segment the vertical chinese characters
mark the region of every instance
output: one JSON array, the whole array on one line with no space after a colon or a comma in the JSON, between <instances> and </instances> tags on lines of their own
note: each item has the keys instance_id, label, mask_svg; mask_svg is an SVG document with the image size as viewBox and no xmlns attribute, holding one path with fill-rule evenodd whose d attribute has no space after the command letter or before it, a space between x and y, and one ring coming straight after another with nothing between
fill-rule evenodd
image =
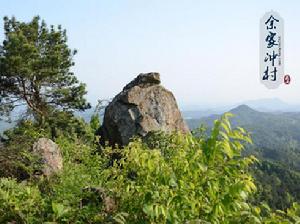
<instances>
[{"instance_id":1,"label":"vertical chinese characters","mask_svg":"<svg viewBox=\"0 0 300 224\"><path fill-rule=\"evenodd\" d=\"M277 33L276 32L276 27L275 23L279 23L279 19L276 19L272 14L265 23L267 31L268 29L269 31L269 33L265 39L267 46L267 48L273 49L274 47L275 45L279 45L278 44L275 38L276 38ZM274 62L278 55L279 54L274 51L272 53L268 52L266 54L265 62L272 62L270 63L266 63L266 69L264 73L263 80L267 80L276 81L276 74L277 70L276 66ZM270 71L269 69L270 66Z\"/></svg>"},{"instance_id":2,"label":"vertical chinese characters","mask_svg":"<svg viewBox=\"0 0 300 224\"><path fill-rule=\"evenodd\" d=\"M283 74L282 53L282 43L283 29L282 25L283 22L281 18L277 13L273 11L265 14L261 21L261 34L260 38L261 43L260 50L261 54L260 69L260 73L261 81L269 88L277 88L282 82L281 78Z\"/></svg>"}]
</instances>

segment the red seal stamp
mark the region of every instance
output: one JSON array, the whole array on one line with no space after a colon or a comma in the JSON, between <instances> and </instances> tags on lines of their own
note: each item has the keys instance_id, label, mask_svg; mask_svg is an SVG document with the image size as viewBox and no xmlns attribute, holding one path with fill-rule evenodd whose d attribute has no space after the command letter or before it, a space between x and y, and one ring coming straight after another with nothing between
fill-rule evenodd
<instances>
[{"instance_id":1,"label":"red seal stamp","mask_svg":"<svg viewBox=\"0 0 300 224\"><path fill-rule=\"evenodd\" d=\"M289 83L290 85L291 79L289 75L285 75L284 78L284 83L288 85Z\"/></svg>"}]
</instances>

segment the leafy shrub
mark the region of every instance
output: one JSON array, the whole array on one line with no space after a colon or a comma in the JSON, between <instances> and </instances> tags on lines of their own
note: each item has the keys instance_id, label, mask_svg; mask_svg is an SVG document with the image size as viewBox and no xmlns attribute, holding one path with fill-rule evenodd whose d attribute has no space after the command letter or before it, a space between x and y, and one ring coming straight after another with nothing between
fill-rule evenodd
<instances>
[{"instance_id":1,"label":"leafy shrub","mask_svg":"<svg viewBox=\"0 0 300 224\"><path fill-rule=\"evenodd\" d=\"M13 177L22 180L27 178L33 174L37 167L36 167L38 163L35 161L39 160L31 153L32 146L37 139L43 137L50 137L49 133L45 129L37 127L34 122L30 120L19 121L19 123L17 126L11 129L4 132L5 138L4 147L0 149L0 177Z\"/></svg>"},{"instance_id":2,"label":"leafy shrub","mask_svg":"<svg viewBox=\"0 0 300 224\"><path fill-rule=\"evenodd\" d=\"M165 142L157 142L157 148L150 150L148 146L139 141L132 142L129 146L121 151L122 159L114 164L112 168L105 171L107 180L105 187L112 190L116 197L120 198L119 211L128 213L129 223L181 223L197 221L218 222L230 222L241 218L242 212L248 212L250 208L246 201L248 196L256 189L252 178L247 172L248 165L255 161L255 157L241 158L240 153L243 148L242 141L251 142L249 136L243 129L231 130L227 115L220 121L216 121L212 134L208 139L197 138L190 135L173 134L165 137ZM221 125L224 130L220 130Z\"/></svg>"},{"instance_id":3,"label":"leafy shrub","mask_svg":"<svg viewBox=\"0 0 300 224\"><path fill-rule=\"evenodd\" d=\"M38 223L43 213L44 199L43 199L39 190L36 186L31 186L24 183L18 183L14 180L10 179L2 178L0 180L0 223L6 223L11 222L20 223Z\"/></svg>"},{"instance_id":4,"label":"leafy shrub","mask_svg":"<svg viewBox=\"0 0 300 224\"><path fill-rule=\"evenodd\" d=\"M70 112L64 111L55 111L54 113L53 111L53 116L47 118L43 128L47 129L52 139L56 139L60 137L65 137L74 140L80 138L83 142L87 143L92 142L92 141L94 137L94 132L95 132L91 126L85 123L84 119L74 116L74 114Z\"/></svg>"},{"instance_id":5,"label":"leafy shrub","mask_svg":"<svg viewBox=\"0 0 300 224\"><path fill-rule=\"evenodd\" d=\"M0 149L0 177L14 177L20 180L26 179L34 174L39 165L37 157L32 154L32 146L39 138L44 137L49 138L55 141L58 139L63 138L67 141L72 142L78 142L79 140L85 144L94 145L94 141L98 139L94 136L94 131L90 125L85 123L83 119L75 117L72 113L56 111L55 113L55 117L48 117L43 126L41 126L33 120L22 120L13 128L4 132L4 138L5 140L3 149Z\"/></svg>"},{"instance_id":6,"label":"leafy shrub","mask_svg":"<svg viewBox=\"0 0 300 224\"><path fill-rule=\"evenodd\" d=\"M93 142L87 143L79 137L73 138L60 136L56 140L62 151L64 162L64 169L59 173L49 178L30 179L19 183L13 179L0 178L0 222L33 223L161 223L293 223L299 222L300 207L297 203L285 211L273 211L267 204L253 205L249 200L250 196L257 190L254 181L248 170L250 165L257 160L253 157L242 157L241 152L245 143L252 143L249 134L240 128L232 129L228 119L230 115L226 114L222 119L216 122L210 136L197 135L165 134L161 133L153 135L143 142L139 139L134 140L127 146L122 149L113 149L106 146L100 153ZM111 161L111 154L119 153L120 159Z\"/></svg>"}]
</instances>

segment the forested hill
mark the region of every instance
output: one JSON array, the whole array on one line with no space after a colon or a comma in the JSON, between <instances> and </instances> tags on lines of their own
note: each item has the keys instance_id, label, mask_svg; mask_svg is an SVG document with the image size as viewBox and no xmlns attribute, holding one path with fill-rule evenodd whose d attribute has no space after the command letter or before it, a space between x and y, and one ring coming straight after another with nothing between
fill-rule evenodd
<instances>
[{"instance_id":1,"label":"forested hill","mask_svg":"<svg viewBox=\"0 0 300 224\"><path fill-rule=\"evenodd\" d=\"M267 112L260 112L253 109L246 105L241 105L229 111L235 116L231 118L232 126L239 126L244 128L251 133L254 145L247 148L260 157L277 161L279 161L300 171L300 113L296 112L273 113ZM210 128L212 125L214 120L218 119L222 115L213 115L199 119L190 119L186 121L191 129L198 128L202 123Z\"/></svg>"},{"instance_id":2,"label":"forested hill","mask_svg":"<svg viewBox=\"0 0 300 224\"><path fill-rule=\"evenodd\" d=\"M265 201L276 209L283 209L289 206L292 201L300 201L300 113L294 112L274 113L257 111L245 105L241 105L229 111L235 116L231 118L231 126L239 126L250 132L253 140L253 145L248 145L246 149L246 154L254 154L261 162L254 167L251 168L259 187L259 192L256 197L255 201ZM189 119L187 122L192 130L202 124L206 125L210 131L210 129L215 120L222 115L212 115L199 119Z\"/></svg>"}]
</instances>

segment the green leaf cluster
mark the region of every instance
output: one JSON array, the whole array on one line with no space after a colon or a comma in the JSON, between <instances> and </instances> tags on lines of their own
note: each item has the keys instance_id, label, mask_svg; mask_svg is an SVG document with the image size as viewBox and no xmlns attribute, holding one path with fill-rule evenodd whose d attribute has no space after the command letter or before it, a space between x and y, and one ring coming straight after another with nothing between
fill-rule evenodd
<instances>
[{"instance_id":1,"label":"green leaf cluster","mask_svg":"<svg viewBox=\"0 0 300 224\"><path fill-rule=\"evenodd\" d=\"M205 137L201 135L197 136L174 133L169 134L155 133L146 140L135 139L127 146L121 149L113 149L108 146L99 151L97 145L92 142L86 142L78 136L74 139L63 135L56 138L56 143L61 147L64 163L63 170L55 175L47 178L39 177L31 178L21 181L10 178L0 178L0 222L30 223L161 223L288 223L295 223L299 222L300 209L298 204L293 204L287 211L273 210L266 204L253 204L250 199L257 189L253 178L248 171L250 165L256 162L256 158L252 156L248 157L240 156L246 142L251 144L251 139L246 131L240 128L232 129L228 119L230 115L226 114L221 119L216 121L211 135ZM22 136L30 126L26 128L23 125L23 132L18 132Z\"/></svg>"}]
</instances>

